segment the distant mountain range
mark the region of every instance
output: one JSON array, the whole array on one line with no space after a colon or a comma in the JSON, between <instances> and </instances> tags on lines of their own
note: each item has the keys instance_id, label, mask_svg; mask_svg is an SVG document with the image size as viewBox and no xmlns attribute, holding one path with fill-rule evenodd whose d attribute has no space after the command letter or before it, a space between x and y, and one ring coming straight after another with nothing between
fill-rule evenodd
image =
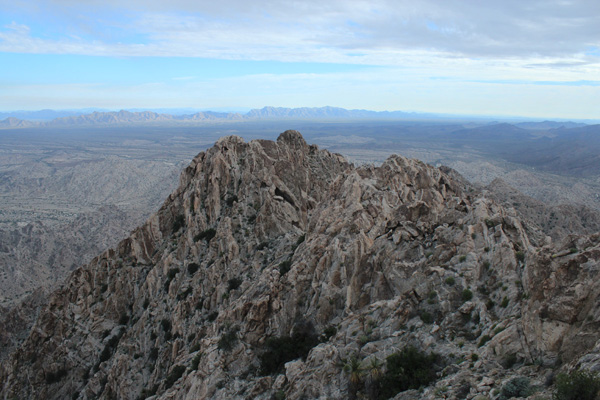
<instances>
[{"instance_id":1,"label":"distant mountain range","mask_svg":"<svg viewBox=\"0 0 600 400\"><path fill-rule=\"evenodd\" d=\"M0 128L51 127L60 127L90 125L151 124L168 122L183 123L268 120L397 120L452 118L452 116L435 114L394 111L349 110L342 108L326 106L327 107L303 107L299 108L267 107L260 109L253 109L246 113L228 112L202 111L190 114L181 114L174 110L172 114L152 111L95 111L86 113L87 110L73 111L59 111L49 110L0 113L0 118L5 117L0 123ZM566 129L586 126L586 124L571 122L544 121L542 122L522 122L513 124L522 130L537 130Z\"/></svg>"}]
</instances>

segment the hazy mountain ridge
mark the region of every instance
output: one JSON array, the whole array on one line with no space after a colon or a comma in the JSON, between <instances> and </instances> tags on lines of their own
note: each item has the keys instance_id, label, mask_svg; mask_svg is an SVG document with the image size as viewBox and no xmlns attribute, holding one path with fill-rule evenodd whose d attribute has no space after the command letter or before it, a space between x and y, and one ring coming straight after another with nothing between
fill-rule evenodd
<instances>
[{"instance_id":1,"label":"hazy mountain ridge","mask_svg":"<svg viewBox=\"0 0 600 400\"><path fill-rule=\"evenodd\" d=\"M67 126L121 124L179 122L218 122L260 120L350 120L356 119L375 120L383 120L429 118L445 117L436 114L398 111L347 110L343 108L327 106L323 107L309 107L291 108L266 106L261 109L253 109L244 114L240 113L205 111L189 114L177 114L159 113L151 111L133 111L100 112L96 111L88 114L75 114L68 111L64 117L60 112L56 112L59 117L46 121L27 119L27 113L3 113L10 116L0 122L0 127L4 128L19 127L54 127ZM49 117L51 109L46 112L40 112L42 116ZM570 126L575 123L563 123L559 126ZM31 115L36 115L33 111Z\"/></svg>"},{"instance_id":2,"label":"hazy mountain ridge","mask_svg":"<svg viewBox=\"0 0 600 400\"><path fill-rule=\"evenodd\" d=\"M287 131L275 142L257 140L248 143L230 136L199 155L181 175L179 188L169 196L161 209L127 239L74 272L62 288L54 294L22 347L2 366L3 396L29 397L33 392L45 398L143 398L156 394L158 398L270 398L280 391L288 398L347 398L351 387L340 365L354 354L363 365L385 358L408 344L439 354L447 367L421 392L406 392L402 399L434 399L442 388L447 397L487 395L513 377L529 377L546 396L545 377L556 370L557 363L597 368L600 354L594 346L600 336L596 328L600 315L595 288L600 267L600 236L577 237L557 248L533 225L523 224L516 215L463 182L451 172L398 156L390 157L381 167L365 166L356 168L337 155L307 145L297 132ZM289 335L301 328L330 333L302 359L291 360L274 375L256 373L268 338ZM367 387L358 385L357 390L366 395Z\"/></svg>"}]
</instances>

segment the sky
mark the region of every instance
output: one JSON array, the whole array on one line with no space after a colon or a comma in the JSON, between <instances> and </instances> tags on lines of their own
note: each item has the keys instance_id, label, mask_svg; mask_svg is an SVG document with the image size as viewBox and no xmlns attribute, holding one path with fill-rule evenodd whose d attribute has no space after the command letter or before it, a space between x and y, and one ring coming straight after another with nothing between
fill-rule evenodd
<instances>
[{"instance_id":1,"label":"sky","mask_svg":"<svg viewBox=\"0 0 600 400\"><path fill-rule=\"evenodd\" d=\"M533 0L308 0L304 1L192 0L25 0L0 0L0 111L51 109L194 108L201 109L336 106L350 109L395 110L470 115L517 116L547 118L600 119L600 0Z\"/></svg>"}]
</instances>

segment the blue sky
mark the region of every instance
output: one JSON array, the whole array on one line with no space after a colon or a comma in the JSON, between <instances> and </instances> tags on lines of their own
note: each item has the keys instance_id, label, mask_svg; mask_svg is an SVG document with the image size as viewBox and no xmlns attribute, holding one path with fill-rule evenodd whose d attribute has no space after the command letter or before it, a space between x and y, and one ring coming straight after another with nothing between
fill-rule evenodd
<instances>
[{"instance_id":1,"label":"blue sky","mask_svg":"<svg viewBox=\"0 0 600 400\"><path fill-rule=\"evenodd\" d=\"M224 1L92 0L0 1L0 111L17 110L91 108L259 108L264 106L315 107L328 105L354 109L422 111L444 113L590 119L600 119L600 2L559 0L503 1L370 0L294 1Z\"/></svg>"}]
</instances>

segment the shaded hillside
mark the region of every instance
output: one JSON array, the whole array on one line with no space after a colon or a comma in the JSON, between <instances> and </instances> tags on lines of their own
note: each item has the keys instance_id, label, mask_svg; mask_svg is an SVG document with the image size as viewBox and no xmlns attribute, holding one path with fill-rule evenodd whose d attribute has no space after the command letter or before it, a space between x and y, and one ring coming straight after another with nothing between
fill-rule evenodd
<instances>
[{"instance_id":1,"label":"shaded hillside","mask_svg":"<svg viewBox=\"0 0 600 400\"><path fill-rule=\"evenodd\" d=\"M556 243L564 240L570 235L577 235L592 234L600 231L600 212L582 205L570 204L550 205L526 196L502 180L497 178L486 187L493 199L503 204L507 207L513 207L518 211L521 218L532 222L541 228L543 232L551 237Z\"/></svg>"},{"instance_id":2,"label":"shaded hillside","mask_svg":"<svg viewBox=\"0 0 600 400\"><path fill-rule=\"evenodd\" d=\"M594 346L599 337L600 305L597 278L600 267L600 236L576 237L559 249L545 243L543 234L482 194L452 178L446 171L395 155L378 167L354 167L339 156L306 144L299 132L285 131L276 142L258 140L247 143L235 135L218 141L214 147L198 155L181 175L180 185L155 215L112 250L108 250L74 272L49 301L24 344L1 366L2 397L134 399L151 397L169 399L305 398L392 397L403 390L402 399L466 398L502 389L512 378L527 378L540 394L550 395L545 376L574 365L596 369L600 355ZM408 376L426 377L399 385ZM403 364L408 357L424 362Z\"/></svg>"}]
</instances>

